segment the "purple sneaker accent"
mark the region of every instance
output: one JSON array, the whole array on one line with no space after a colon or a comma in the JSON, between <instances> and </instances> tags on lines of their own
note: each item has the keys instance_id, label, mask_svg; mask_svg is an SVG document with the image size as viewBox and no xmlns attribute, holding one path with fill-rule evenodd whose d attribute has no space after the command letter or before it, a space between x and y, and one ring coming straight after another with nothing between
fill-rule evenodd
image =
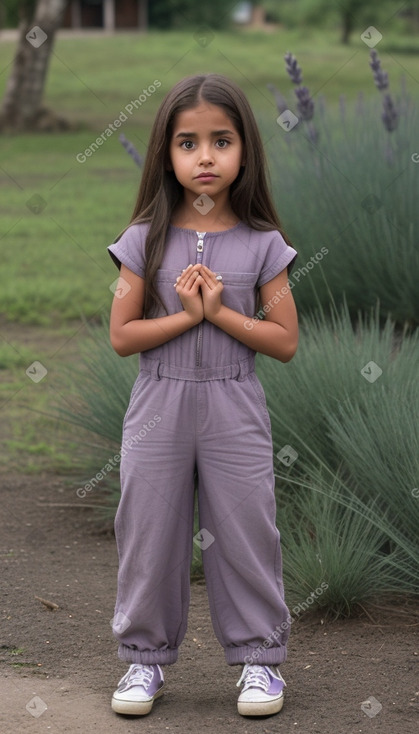
<instances>
[{"instance_id":1,"label":"purple sneaker accent","mask_svg":"<svg viewBox=\"0 0 419 734\"><path fill-rule=\"evenodd\" d=\"M253 665L246 664L244 667L237 685L239 688L243 683L243 688L238 699L238 711L241 715L248 716L261 716L277 713L282 709L284 698L283 689L286 684L279 671L278 667L273 665L269 666Z\"/></svg>"},{"instance_id":2,"label":"purple sneaker accent","mask_svg":"<svg viewBox=\"0 0 419 734\"><path fill-rule=\"evenodd\" d=\"M119 681L117 690L113 694L111 705L113 710L117 713L135 715L143 715L148 714L151 710L155 699L163 695L164 679L163 673L160 666L156 664L150 665L146 665L134 663L129 668L127 672Z\"/></svg>"}]
</instances>

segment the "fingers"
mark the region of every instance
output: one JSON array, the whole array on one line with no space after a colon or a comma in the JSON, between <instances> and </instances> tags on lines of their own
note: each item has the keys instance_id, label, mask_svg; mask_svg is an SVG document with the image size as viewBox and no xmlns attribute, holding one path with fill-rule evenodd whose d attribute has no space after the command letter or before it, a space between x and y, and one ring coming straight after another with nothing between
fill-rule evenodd
<instances>
[{"instance_id":1,"label":"fingers","mask_svg":"<svg viewBox=\"0 0 419 734\"><path fill-rule=\"evenodd\" d=\"M181 275L176 279L174 286L177 291L186 287L189 289L193 286L196 280L199 275L199 270L196 269L196 266L188 265L188 267L182 271Z\"/></svg>"},{"instance_id":2,"label":"fingers","mask_svg":"<svg viewBox=\"0 0 419 734\"><path fill-rule=\"evenodd\" d=\"M201 268L201 275L205 283L209 288L213 289L221 285L222 288L222 276L218 275L212 271L206 266L202 265Z\"/></svg>"},{"instance_id":3,"label":"fingers","mask_svg":"<svg viewBox=\"0 0 419 734\"><path fill-rule=\"evenodd\" d=\"M190 290L195 284L200 285L205 284L208 288L213 289L220 285L222 290L222 275L217 275L206 266L199 263L188 265L177 278L174 284L175 289L179 292L180 289L185 289Z\"/></svg>"}]
</instances>

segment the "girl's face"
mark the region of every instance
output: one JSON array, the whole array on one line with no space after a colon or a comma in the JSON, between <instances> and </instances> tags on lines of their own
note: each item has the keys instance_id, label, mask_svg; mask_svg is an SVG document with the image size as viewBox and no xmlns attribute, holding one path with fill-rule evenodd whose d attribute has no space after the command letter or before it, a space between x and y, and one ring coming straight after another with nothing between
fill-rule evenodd
<instances>
[{"instance_id":1,"label":"girl's face","mask_svg":"<svg viewBox=\"0 0 419 734\"><path fill-rule=\"evenodd\" d=\"M171 164L177 180L184 187L186 196L193 200L205 193L215 201L228 195L230 185L234 182L244 161L244 150L240 135L230 119L222 108L203 101L197 107L178 113L175 118L169 152Z\"/></svg>"}]
</instances>

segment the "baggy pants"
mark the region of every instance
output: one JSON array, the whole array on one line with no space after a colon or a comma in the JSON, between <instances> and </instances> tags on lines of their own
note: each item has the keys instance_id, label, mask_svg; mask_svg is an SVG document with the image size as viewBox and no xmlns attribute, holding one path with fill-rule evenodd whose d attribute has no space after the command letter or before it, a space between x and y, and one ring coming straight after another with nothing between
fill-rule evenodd
<instances>
[{"instance_id":1,"label":"baggy pants","mask_svg":"<svg viewBox=\"0 0 419 734\"><path fill-rule=\"evenodd\" d=\"M197 369L175 369L142 355L140 373L134 385L124 422L121 455L121 497L115 520L115 529L119 559L118 585L113 630L119 644L118 655L121 660L146 664L174 664L186 631L190 592L190 572L193 544L195 470L198 476L199 533L194 540L201 548L213 629L224 650L227 664L278 664L286 660L286 645L289 634L288 611L284 599L280 537L276 524L272 443L269 416L262 387L255 373L253 359L244 359L235 365Z\"/></svg>"}]
</instances>

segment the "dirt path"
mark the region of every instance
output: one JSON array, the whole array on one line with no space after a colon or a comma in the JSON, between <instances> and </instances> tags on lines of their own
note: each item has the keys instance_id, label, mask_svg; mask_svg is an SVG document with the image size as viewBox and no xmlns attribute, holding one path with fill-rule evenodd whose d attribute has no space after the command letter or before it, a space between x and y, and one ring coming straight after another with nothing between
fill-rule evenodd
<instances>
[{"instance_id":1,"label":"dirt path","mask_svg":"<svg viewBox=\"0 0 419 734\"><path fill-rule=\"evenodd\" d=\"M417 661L417 620L398 611L391 619L381 614L379 627L367 618L323 625L320 617L302 618L293 625L288 662L281 667L288 685L284 710L275 717L256 719L241 718L236 712L237 682L241 668L227 666L211 627L205 585L193 584L188 630L177 665L166 667L166 693L148 717L119 717L110 710L110 696L126 666L118 660L111 625L116 584L117 558L114 536L99 534L90 510L50 505L75 502L74 489L64 488L63 480L47 477L2 476L0 541L2 598L0 654L1 686L0 726L1 734L101 732L155 732L159 734L223 732L230 734L262 734L281 731L317 734L355 734L369 732L413 734L417 701L415 669ZM60 606L57 611L49 611L35 596L51 600ZM371 695L372 709L360 706Z\"/></svg>"}]
</instances>

